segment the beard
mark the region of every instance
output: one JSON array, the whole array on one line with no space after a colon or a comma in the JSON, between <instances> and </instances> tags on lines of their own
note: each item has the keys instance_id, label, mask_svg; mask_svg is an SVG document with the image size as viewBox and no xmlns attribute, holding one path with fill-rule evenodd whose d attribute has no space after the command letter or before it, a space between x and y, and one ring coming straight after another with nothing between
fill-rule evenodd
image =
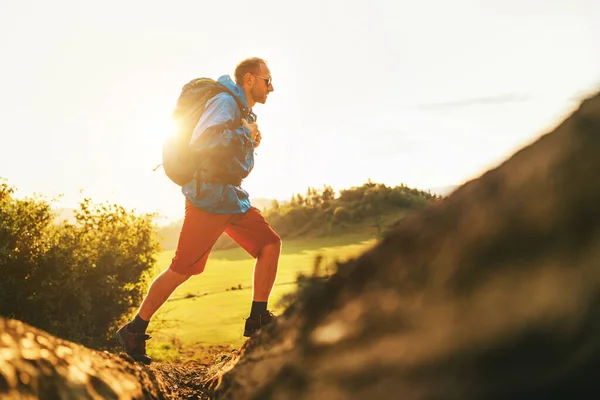
<instances>
[{"instance_id":1,"label":"beard","mask_svg":"<svg viewBox=\"0 0 600 400\"><path fill-rule=\"evenodd\" d=\"M251 92L252 97L255 102L264 104L266 101L267 97L267 93L264 93L253 88Z\"/></svg>"}]
</instances>

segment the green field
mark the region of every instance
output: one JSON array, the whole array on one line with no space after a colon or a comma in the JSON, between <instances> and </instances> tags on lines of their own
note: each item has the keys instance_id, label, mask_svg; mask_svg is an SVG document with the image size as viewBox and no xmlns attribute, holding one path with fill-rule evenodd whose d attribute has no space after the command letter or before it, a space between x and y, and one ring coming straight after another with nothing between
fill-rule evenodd
<instances>
[{"instance_id":1,"label":"green field","mask_svg":"<svg viewBox=\"0 0 600 400\"><path fill-rule=\"evenodd\" d=\"M201 356L202 348L218 346L225 349L238 347L247 339L242 336L244 320L248 315L252 299L251 283L254 260L241 247L228 250L214 251L210 256L205 270L202 274L192 277L175 291L167 303L160 309L151 322L148 332L152 337L148 342L148 353L157 360L168 361L181 358L191 359ZM268 307L276 314L283 312L282 306L278 304L282 296L296 290L296 278L299 273L311 274L314 267L314 260L317 255L322 255L321 275L334 272L335 263L357 255L375 243L375 239L371 236L356 234L329 238L320 238L284 241L277 279ZM155 274L168 267L174 251L160 252Z\"/></svg>"}]
</instances>

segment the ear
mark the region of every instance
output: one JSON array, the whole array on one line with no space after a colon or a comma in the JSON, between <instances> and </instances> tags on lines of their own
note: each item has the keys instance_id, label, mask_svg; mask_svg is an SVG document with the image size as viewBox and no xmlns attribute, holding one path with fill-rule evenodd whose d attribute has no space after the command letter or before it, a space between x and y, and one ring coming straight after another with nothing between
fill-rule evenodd
<instances>
[{"instance_id":1,"label":"ear","mask_svg":"<svg viewBox=\"0 0 600 400\"><path fill-rule=\"evenodd\" d=\"M253 77L251 73L249 72L247 73L246 73L244 78L246 85L251 86L252 86L253 82Z\"/></svg>"}]
</instances>

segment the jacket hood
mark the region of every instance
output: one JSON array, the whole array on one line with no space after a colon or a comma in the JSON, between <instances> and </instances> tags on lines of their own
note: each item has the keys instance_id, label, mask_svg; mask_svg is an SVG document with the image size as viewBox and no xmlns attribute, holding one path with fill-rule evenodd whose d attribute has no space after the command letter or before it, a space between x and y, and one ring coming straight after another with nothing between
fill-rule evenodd
<instances>
[{"instance_id":1,"label":"jacket hood","mask_svg":"<svg viewBox=\"0 0 600 400\"><path fill-rule=\"evenodd\" d=\"M239 99L246 109L248 109L248 103L242 88L238 85L227 75L222 75L224 76L219 77L217 81L220 84L226 87L235 96Z\"/></svg>"}]
</instances>

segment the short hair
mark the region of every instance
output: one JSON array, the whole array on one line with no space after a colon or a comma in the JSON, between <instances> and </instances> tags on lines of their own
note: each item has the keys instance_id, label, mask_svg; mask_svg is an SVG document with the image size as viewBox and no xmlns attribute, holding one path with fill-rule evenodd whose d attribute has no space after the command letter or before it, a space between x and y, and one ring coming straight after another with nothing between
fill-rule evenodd
<instances>
[{"instance_id":1,"label":"short hair","mask_svg":"<svg viewBox=\"0 0 600 400\"><path fill-rule=\"evenodd\" d=\"M235 77L236 84L241 85L243 82L244 76L248 73L255 74L259 72L260 66L262 64L267 65L266 61L260 58L256 57L252 57L242 61L237 65L234 73Z\"/></svg>"}]
</instances>

